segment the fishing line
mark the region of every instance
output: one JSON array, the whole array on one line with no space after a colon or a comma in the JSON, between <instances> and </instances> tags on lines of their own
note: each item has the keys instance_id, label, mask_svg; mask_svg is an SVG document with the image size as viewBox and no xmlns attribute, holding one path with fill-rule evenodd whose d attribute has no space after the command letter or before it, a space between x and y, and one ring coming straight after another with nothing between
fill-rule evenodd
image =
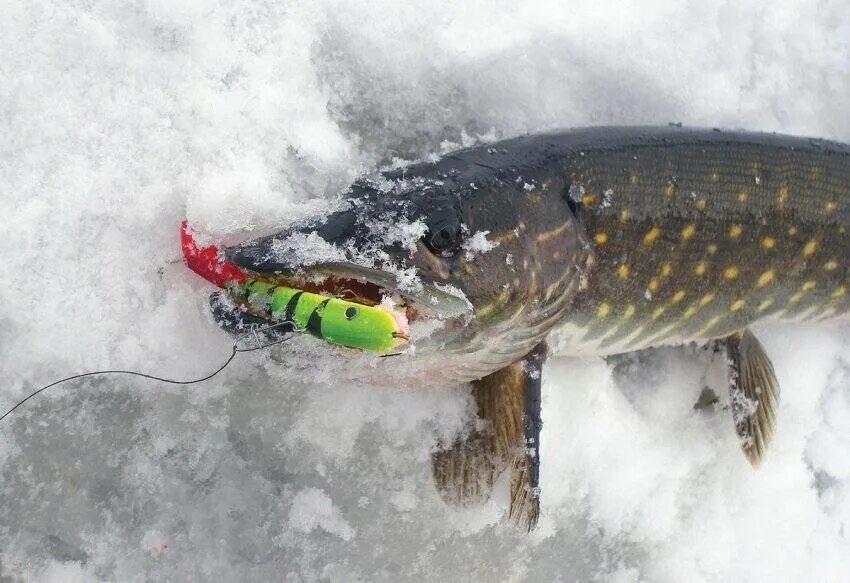
<instances>
[{"instance_id":1,"label":"fishing line","mask_svg":"<svg viewBox=\"0 0 850 583\"><path fill-rule=\"evenodd\" d=\"M224 370L234 359L240 353L251 352L271 347L290 339L293 332L299 331L294 322L284 321L258 329L254 328L244 334L253 333L258 345L245 348L240 348L241 339L233 344L231 353L224 363L213 372L201 378L189 380L182 380L170 379L136 371L124 370L108 370L87 372L66 377L39 388L20 400L11 408L0 416L0 423L20 407L39 394L57 385L82 378L92 376L116 374L129 375L176 385L189 385L204 382L214 377ZM264 333L284 325L292 325L293 329L289 330L290 334L281 338L261 345L257 333Z\"/></svg>"}]
</instances>

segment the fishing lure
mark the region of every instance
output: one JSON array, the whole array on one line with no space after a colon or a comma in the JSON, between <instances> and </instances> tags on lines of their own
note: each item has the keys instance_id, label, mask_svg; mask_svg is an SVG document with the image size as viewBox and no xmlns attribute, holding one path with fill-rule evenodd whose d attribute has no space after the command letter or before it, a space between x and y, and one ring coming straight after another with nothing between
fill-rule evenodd
<instances>
[{"instance_id":1,"label":"fishing lure","mask_svg":"<svg viewBox=\"0 0 850 583\"><path fill-rule=\"evenodd\" d=\"M229 284L232 294L242 302L250 312L273 321L292 322L296 327L330 343L352 348L383 352L394 348L407 338L391 308L383 305L369 306L326 295L304 291L256 279L250 279L243 282Z\"/></svg>"},{"instance_id":2,"label":"fishing lure","mask_svg":"<svg viewBox=\"0 0 850 583\"><path fill-rule=\"evenodd\" d=\"M408 340L406 321L403 315L395 313L388 301L373 307L332 296L310 292L249 277L237 267L223 259L215 246L198 247L189 230L188 225L184 220L181 230L181 242L184 258L191 269L209 281L225 289L252 314L263 317L271 321L290 322L298 329L331 343L350 348L379 352L385 352L395 348Z\"/></svg>"}]
</instances>

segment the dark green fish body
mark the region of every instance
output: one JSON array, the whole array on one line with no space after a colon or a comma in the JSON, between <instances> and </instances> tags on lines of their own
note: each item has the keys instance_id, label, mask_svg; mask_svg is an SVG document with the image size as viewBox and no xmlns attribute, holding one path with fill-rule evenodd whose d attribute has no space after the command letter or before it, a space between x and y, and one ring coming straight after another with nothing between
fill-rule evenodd
<instances>
[{"instance_id":1,"label":"dark green fish body","mask_svg":"<svg viewBox=\"0 0 850 583\"><path fill-rule=\"evenodd\" d=\"M365 374L386 374L394 385L426 385L471 382L481 425L434 455L432 472L445 499L464 503L487 498L500 472L511 472L510 520L524 528L534 527L539 509L540 378L548 341L567 354L614 354L657 345L714 339L727 350L730 408L743 451L754 467L761 462L774 433L780 391L770 359L748 326L763 319L828 320L850 314L850 146L827 141L766 134L660 127L644 128L617 127L584 129L526 136L464 150L355 183L336 212L226 250L227 259L267 281L298 288L307 280L324 295L354 297L362 304L390 304L407 312L412 348L390 359L372 359ZM308 239L317 251L307 257L300 251ZM222 318L242 325L241 313ZM347 367L346 374L357 375L357 367Z\"/></svg>"},{"instance_id":2,"label":"dark green fish body","mask_svg":"<svg viewBox=\"0 0 850 583\"><path fill-rule=\"evenodd\" d=\"M617 353L659 344L706 338L723 338L763 318L828 319L850 311L850 233L850 151L845 145L770 135L664 129L655 130L600 130L607 134L620 132L619 146L583 147L569 162L571 196L577 204L579 217L595 253L591 268L564 321L576 353Z\"/></svg>"}]
</instances>

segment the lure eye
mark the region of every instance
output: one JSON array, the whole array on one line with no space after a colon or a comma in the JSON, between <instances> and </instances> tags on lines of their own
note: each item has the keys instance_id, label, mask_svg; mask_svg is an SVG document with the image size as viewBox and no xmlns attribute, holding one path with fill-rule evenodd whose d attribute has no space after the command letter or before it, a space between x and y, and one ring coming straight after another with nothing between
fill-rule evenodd
<instances>
[{"instance_id":1,"label":"lure eye","mask_svg":"<svg viewBox=\"0 0 850 583\"><path fill-rule=\"evenodd\" d=\"M347 320L351 320L355 318L357 314L357 309L354 307L348 307L345 311L345 316Z\"/></svg>"}]
</instances>

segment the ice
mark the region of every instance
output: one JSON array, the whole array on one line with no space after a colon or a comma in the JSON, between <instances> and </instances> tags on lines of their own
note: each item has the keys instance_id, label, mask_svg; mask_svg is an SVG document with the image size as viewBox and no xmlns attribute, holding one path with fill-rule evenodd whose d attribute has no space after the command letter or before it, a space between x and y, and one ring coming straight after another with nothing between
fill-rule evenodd
<instances>
[{"instance_id":1,"label":"ice","mask_svg":"<svg viewBox=\"0 0 850 583\"><path fill-rule=\"evenodd\" d=\"M214 326L205 299L211 288L180 264L177 232L182 218L218 242L253 236L324 211L356 176L527 131L596 124L674 123L788 132L850 141L849 15L844 2L788 0L764 7L748 3L498 2L222 2L5 0L0 27L0 259L0 408L10 405L33 387L79 371L122 367L175 378L202 377L227 359L232 342ZM309 337L298 341L316 350L298 366L282 366L263 353L243 354L216 379L183 388L115 375L70 383L38 397L0 426L0 579L13 581L286 580L838 581L850 573L850 358L848 330L789 326L759 330L783 390L776 439L763 468L754 473L740 453L728 411L691 408L717 364L702 351L669 349L611 364L598 359L552 358L543 375L542 516L539 530L527 537L502 524L507 487L486 505L456 510L445 506L431 485L430 448L472 422L468 390L450 387L418 391L354 386L323 364L323 346Z\"/></svg>"}]
</instances>

